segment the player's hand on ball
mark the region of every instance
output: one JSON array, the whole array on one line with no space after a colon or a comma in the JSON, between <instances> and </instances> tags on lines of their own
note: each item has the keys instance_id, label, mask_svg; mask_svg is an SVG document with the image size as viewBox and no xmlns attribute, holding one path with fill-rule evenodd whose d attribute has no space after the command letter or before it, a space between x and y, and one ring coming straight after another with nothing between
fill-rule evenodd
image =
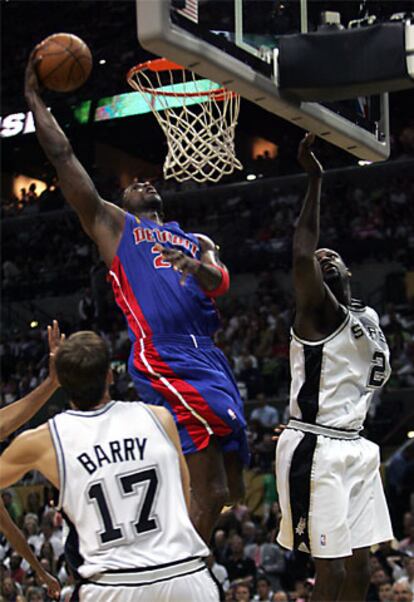
<instances>
[{"instance_id":1,"label":"player's hand on ball","mask_svg":"<svg viewBox=\"0 0 414 602\"><path fill-rule=\"evenodd\" d=\"M161 253L164 259L170 263L174 269L182 274L180 282L183 286L189 274L196 274L200 266L200 261L196 259L189 257L179 250L172 248L168 248L158 244L155 248L159 252Z\"/></svg>"},{"instance_id":2,"label":"player's hand on ball","mask_svg":"<svg viewBox=\"0 0 414 602\"><path fill-rule=\"evenodd\" d=\"M40 94L40 84L39 79L36 72L36 64L42 59L36 55L38 47L37 45L31 53L26 67L25 76L25 93L26 97L32 93Z\"/></svg>"},{"instance_id":3,"label":"player's hand on ball","mask_svg":"<svg viewBox=\"0 0 414 602\"><path fill-rule=\"evenodd\" d=\"M321 164L310 149L315 139L315 135L311 133L307 133L300 143L298 149L298 153L297 157L299 163L306 172L311 175L317 176L321 176L323 173L323 168Z\"/></svg>"}]
</instances>

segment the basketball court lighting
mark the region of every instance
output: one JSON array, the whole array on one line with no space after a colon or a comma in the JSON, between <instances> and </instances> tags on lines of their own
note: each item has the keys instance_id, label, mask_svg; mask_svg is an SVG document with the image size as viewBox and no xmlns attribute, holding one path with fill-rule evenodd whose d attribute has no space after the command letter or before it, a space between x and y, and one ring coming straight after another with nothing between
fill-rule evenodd
<instances>
[{"instance_id":1,"label":"basketball court lighting","mask_svg":"<svg viewBox=\"0 0 414 602\"><path fill-rule=\"evenodd\" d=\"M99 62L100 65L102 65L106 64L106 60L104 59L100 59Z\"/></svg>"},{"instance_id":2,"label":"basketball court lighting","mask_svg":"<svg viewBox=\"0 0 414 602\"><path fill-rule=\"evenodd\" d=\"M39 324L38 321L34 320L33 319L30 323L30 327L33 328L37 328Z\"/></svg>"},{"instance_id":3,"label":"basketball court lighting","mask_svg":"<svg viewBox=\"0 0 414 602\"><path fill-rule=\"evenodd\" d=\"M251 173L252 174L247 174L246 179L246 180L251 181L255 180L257 177L256 175Z\"/></svg>"},{"instance_id":4,"label":"basketball court lighting","mask_svg":"<svg viewBox=\"0 0 414 602\"><path fill-rule=\"evenodd\" d=\"M412 439L414 439L414 431L409 431L407 434L407 438Z\"/></svg>"}]
</instances>

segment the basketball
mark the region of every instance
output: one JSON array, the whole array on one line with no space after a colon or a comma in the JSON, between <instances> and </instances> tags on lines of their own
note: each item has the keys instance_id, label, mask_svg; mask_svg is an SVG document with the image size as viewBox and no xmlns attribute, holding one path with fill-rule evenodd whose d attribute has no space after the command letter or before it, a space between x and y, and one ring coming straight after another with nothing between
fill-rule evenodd
<instances>
[{"instance_id":1,"label":"basketball","mask_svg":"<svg viewBox=\"0 0 414 602\"><path fill-rule=\"evenodd\" d=\"M66 33L58 33L50 36L43 40L38 46L34 58L39 60L36 66L38 76L44 86L51 90L59 92L70 92L76 90L85 83L89 76L92 68L92 55L87 45L80 38L75 35Z\"/></svg>"}]
</instances>

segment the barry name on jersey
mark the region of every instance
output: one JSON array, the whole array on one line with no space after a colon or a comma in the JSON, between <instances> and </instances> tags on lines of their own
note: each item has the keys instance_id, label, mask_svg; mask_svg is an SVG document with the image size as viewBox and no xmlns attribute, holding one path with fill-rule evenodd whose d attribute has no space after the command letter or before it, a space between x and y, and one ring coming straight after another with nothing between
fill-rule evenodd
<instances>
[{"instance_id":1,"label":"barry name on jersey","mask_svg":"<svg viewBox=\"0 0 414 602\"><path fill-rule=\"evenodd\" d=\"M77 459L83 467L89 474L93 474L97 469L107 464L130 461L143 461L147 440L147 438L127 438L120 440L113 440L108 442L104 445L94 445L93 448L80 454Z\"/></svg>"}]
</instances>

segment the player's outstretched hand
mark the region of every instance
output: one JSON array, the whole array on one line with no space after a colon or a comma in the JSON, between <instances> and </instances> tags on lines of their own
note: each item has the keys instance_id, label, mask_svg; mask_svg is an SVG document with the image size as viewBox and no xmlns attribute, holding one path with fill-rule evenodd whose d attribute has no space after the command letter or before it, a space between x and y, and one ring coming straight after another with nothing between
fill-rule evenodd
<instances>
[{"instance_id":1,"label":"player's outstretched hand","mask_svg":"<svg viewBox=\"0 0 414 602\"><path fill-rule=\"evenodd\" d=\"M174 269L182 274L180 282L183 286L189 274L196 274L200 266L200 261L196 259L187 256L181 251L177 249L164 247L158 243L155 247L156 251L161 253L164 259L172 265Z\"/></svg>"},{"instance_id":2,"label":"player's outstretched hand","mask_svg":"<svg viewBox=\"0 0 414 602\"><path fill-rule=\"evenodd\" d=\"M283 424L279 424L278 426L274 428L274 434L272 438L273 441L277 442L283 432L287 427L287 425Z\"/></svg>"},{"instance_id":3,"label":"player's outstretched hand","mask_svg":"<svg viewBox=\"0 0 414 602\"><path fill-rule=\"evenodd\" d=\"M31 53L27 63L25 74L25 94L26 98L32 94L40 94L41 90L40 82L36 72L36 66L38 62L40 62L41 58L35 55L38 48L38 46L36 46Z\"/></svg>"},{"instance_id":4,"label":"player's outstretched hand","mask_svg":"<svg viewBox=\"0 0 414 602\"><path fill-rule=\"evenodd\" d=\"M298 149L298 153L297 157L299 163L302 167L309 175L320 176L323 174L323 168L321 164L310 149L315 139L315 135L311 133L307 133L300 143Z\"/></svg>"},{"instance_id":5,"label":"player's outstretched hand","mask_svg":"<svg viewBox=\"0 0 414 602\"><path fill-rule=\"evenodd\" d=\"M57 320L53 320L53 324L48 326L48 333L49 355L49 376L52 381L58 384L58 380L56 372L55 363L55 355L59 346L65 339L65 334L61 334L60 331L59 324Z\"/></svg>"}]
</instances>

